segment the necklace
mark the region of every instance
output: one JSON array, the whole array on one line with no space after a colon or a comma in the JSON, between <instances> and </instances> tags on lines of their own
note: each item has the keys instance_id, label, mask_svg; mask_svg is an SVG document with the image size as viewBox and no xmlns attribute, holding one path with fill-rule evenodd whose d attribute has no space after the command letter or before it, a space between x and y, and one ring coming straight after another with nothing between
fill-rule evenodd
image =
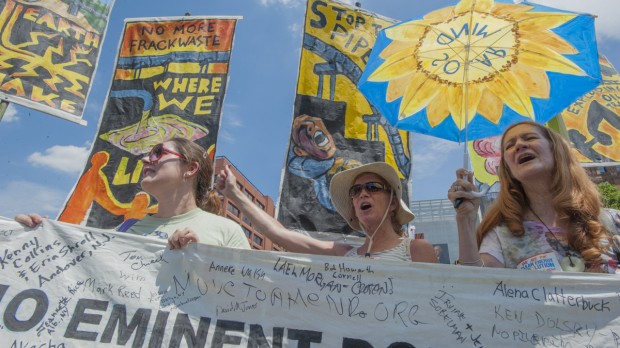
<instances>
[{"instance_id":1,"label":"necklace","mask_svg":"<svg viewBox=\"0 0 620 348\"><path fill-rule=\"evenodd\" d=\"M528 208L532 213L542 224L558 243L559 247L561 247L565 253L564 258L560 261L560 265L563 271L568 272L583 272L585 269L585 263L582 258L577 256L571 255L569 251L565 249L561 242L554 233L544 222L533 210L534 209Z\"/></svg>"}]
</instances>

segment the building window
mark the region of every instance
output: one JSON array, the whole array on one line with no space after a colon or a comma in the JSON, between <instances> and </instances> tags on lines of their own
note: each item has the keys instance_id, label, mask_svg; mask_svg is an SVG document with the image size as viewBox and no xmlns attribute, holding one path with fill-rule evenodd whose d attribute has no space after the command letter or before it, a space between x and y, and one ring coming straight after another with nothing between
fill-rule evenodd
<instances>
[{"instance_id":1,"label":"building window","mask_svg":"<svg viewBox=\"0 0 620 348\"><path fill-rule=\"evenodd\" d=\"M238 182L236 182L236 185L239 190L243 190L243 186Z\"/></svg>"},{"instance_id":2,"label":"building window","mask_svg":"<svg viewBox=\"0 0 620 348\"><path fill-rule=\"evenodd\" d=\"M607 173L606 172L606 168L602 166L597 168L599 169L598 170L599 174Z\"/></svg>"},{"instance_id":3,"label":"building window","mask_svg":"<svg viewBox=\"0 0 620 348\"><path fill-rule=\"evenodd\" d=\"M253 234L252 238L255 243L262 246L263 240L261 237L255 234Z\"/></svg>"},{"instance_id":4,"label":"building window","mask_svg":"<svg viewBox=\"0 0 620 348\"><path fill-rule=\"evenodd\" d=\"M252 201L254 201L254 197L251 193L246 190L244 190L245 195Z\"/></svg>"},{"instance_id":5,"label":"building window","mask_svg":"<svg viewBox=\"0 0 620 348\"><path fill-rule=\"evenodd\" d=\"M238 208L237 208L229 202L228 201L227 207L227 211L228 211L234 215L238 217L240 212Z\"/></svg>"},{"instance_id":6,"label":"building window","mask_svg":"<svg viewBox=\"0 0 620 348\"><path fill-rule=\"evenodd\" d=\"M256 200L256 204L261 210L265 210L265 204L264 206L261 202L257 201Z\"/></svg>"},{"instance_id":7,"label":"building window","mask_svg":"<svg viewBox=\"0 0 620 348\"><path fill-rule=\"evenodd\" d=\"M243 223L244 221L247 225L252 226L251 222L244 214L242 217Z\"/></svg>"},{"instance_id":8,"label":"building window","mask_svg":"<svg viewBox=\"0 0 620 348\"><path fill-rule=\"evenodd\" d=\"M247 238L251 238L250 237L252 233L250 230L242 226L242 230L243 230Z\"/></svg>"}]
</instances>

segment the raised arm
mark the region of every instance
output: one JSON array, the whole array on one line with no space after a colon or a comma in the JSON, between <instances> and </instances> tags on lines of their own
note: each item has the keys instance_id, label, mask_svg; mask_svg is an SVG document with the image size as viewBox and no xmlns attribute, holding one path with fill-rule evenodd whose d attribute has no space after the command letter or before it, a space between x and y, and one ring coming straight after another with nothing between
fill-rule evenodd
<instances>
[{"instance_id":1,"label":"raised arm","mask_svg":"<svg viewBox=\"0 0 620 348\"><path fill-rule=\"evenodd\" d=\"M349 247L345 245L327 241L321 241L305 235L287 230L281 223L261 209L255 204L244 194L239 189L236 184L236 178L227 165L218 175L215 186L219 191L235 204L235 205L252 223L257 229L276 243L282 246L289 251L303 253L329 255L344 255Z\"/></svg>"},{"instance_id":2,"label":"raised arm","mask_svg":"<svg viewBox=\"0 0 620 348\"><path fill-rule=\"evenodd\" d=\"M458 197L464 200L456 210L456 218L459 241L459 263L462 265L484 267L505 267L494 257L485 253L479 253L476 234L477 220L477 216L480 204L480 197L471 193L477 191L476 187L473 183L473 173L468 171L463 168L459 168L456 172L457 179L448 190L448 197L453 203Z\"/></svg>"}]
</instances>

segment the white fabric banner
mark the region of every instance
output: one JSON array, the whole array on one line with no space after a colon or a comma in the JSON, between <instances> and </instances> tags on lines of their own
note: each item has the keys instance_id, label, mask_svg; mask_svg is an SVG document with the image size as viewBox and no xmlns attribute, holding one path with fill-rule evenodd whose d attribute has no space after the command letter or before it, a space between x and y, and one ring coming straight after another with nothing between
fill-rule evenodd
<instances>
[{"instance_id":1,"label":"white fabric banner","mask_svg":"<svg viewBox=\"0 0 620 348\"><path fill-rule=\"evenodd\" d=\"M0 220L0 316L0 334L2 347L234 347L359 347L363 348L436 347L618 347L620 343L620 277L612 275L521 271L445 265L436 265L258 251L247 251L193 244L181 251L170 251L162 240L48 221L33 231L11 221Z\"/></svg>"}]
</instances>

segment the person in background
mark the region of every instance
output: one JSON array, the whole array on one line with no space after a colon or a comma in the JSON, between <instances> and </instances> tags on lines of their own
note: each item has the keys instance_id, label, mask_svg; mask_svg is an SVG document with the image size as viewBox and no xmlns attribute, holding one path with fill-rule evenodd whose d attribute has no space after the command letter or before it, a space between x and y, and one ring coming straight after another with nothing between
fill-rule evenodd
<instances>
[{"instance_id":1,"label":"person in background","mask_svg":"<svg viewBox=\"0 0 620 348\"><path fill-rule=\"evenodd\" d=\"M386 163L377 162L346 170L334 175L330 184L330 192L333 204L339 213L353 229L365 232L365 241L359 248L348 244L330 241L321 241L305 235L288 230L275 219L259 208L239 190L236 184L236 178L227 166L219 174L216 181L216 188L233 202L255 227L276 243L282 246L289 251L301 253L356 257L365 257L388 260L395 260L436 263L437 259L431 245L426 240L410 240L404 234L403 226L415 218L401 198L402 194L401 182L395 170Z\"/></svg>"},{"instance_id":2,"label":"person in background","mask_svg":"<svg viewBox=\"0 0 620 348\"><path fill-rule=\"evenodd\" d=\"M249 249L250 245L240 226L233 221L217 215L220 210L220 199L211 186L213 171L212 161L205 149L192 141L182 138L174 138L165 142L155 145L147 155L142 158L143 164L141 186L144 191L155 197L158 203L158 212L152 215L148 215L141 220L129 219L116 228L117 231L146 236L154 236L166 239L172 249L181 248L192 242L220 246ZM43 221L38 214L20 215L15 216L16 220L30 227L34 227Z\"/></svg>"},{"instance_id":3,"label":"person in background","mask_svg":"<svg viewBox=\"0 0 620 348\"><path fill-rule=\"evenodd\" d=\"M471 192L475 190L472 174L464 169L457 170L457 179L450 188L448 196L451 201L461 198L463 202L456 210L459 239L459 264L464 265L486 267L583 272L618 273L618 256L620 252L620 212L603 208L597 188L590 179L571 150L569 145L561 136L542 125L532 122L522 122L509 127L504 133L501 140L501 159L499 175L501 185L499 195L476 229L476 222L480 199Z\"/></svg>"}]
</instances>

